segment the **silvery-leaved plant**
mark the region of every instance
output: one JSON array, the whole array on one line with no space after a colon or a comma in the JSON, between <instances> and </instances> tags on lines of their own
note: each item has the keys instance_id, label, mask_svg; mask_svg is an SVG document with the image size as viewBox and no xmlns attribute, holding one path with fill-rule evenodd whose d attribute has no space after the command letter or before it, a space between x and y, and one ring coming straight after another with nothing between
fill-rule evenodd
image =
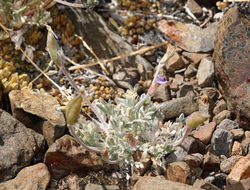
<instances>
[{"instance_id":1,"label":"silvery-leaved plant","mask_svg":"<svg viewBox=\"0 0 250 190\"><path fill-rule=\"evenodd\" d=\"M78 95L70 101L66 107L65 113L68 126L70 132L81 146L90 151L101 153L103 159L109 163L113 163L128 164L132 163L141 168L140 162L133 161L133 156L136 151L142 152L142 162L148 159L147 155L151 155L151 160L157 165L164 167L161 161L162 157L171 151L173 147L181 144L191 130L209 118L209 115L200 112L196 112L190 115L186 121L182 113L176 120L176 122L169 122L165 125L161 125L158 116L161 106L152 102L151 98L158 86L167 82L163 77L158 77L160 70L171 56L173 56L175 50L173 48L167 51L158 65L152 82L146 94L137 95L137 84L134 88L130 87L126 92L123 97L117 98L113 101L106 102L105 100L95 100L92 104L87 98L83 90L79 89L68 72L66 70L63 63L65 57L62 50L59 46L51 27L47 26L48 31L47 44L47 48L53 62L59 67L76 91ZM85 101L94 113L96 117L91 120L83 120L79 119L81 107L83 101Z\"/></svg>"},{"instance_id":2,"label":"silvery-leaved plant","mask_svg":"<svg viewBox=\"0 0 250 190\"><path fill-rule=\"evenodd\" d=\"M146 94L138 95L137 92L137 86L134 88L130 87L124 95L123 97L115 99L115 101L106 102L105 100L95 101L95 107L105 122L107 122L107 131L104 130L105 126L100 122L94 119L91 121L81 121L73 125L73 130L85 145L103 151L104 158L112 162L117 161L121 161L126 164L133 162L132 156L137 150L148 153L156 158L156 160L160 160L162 156L172 150L172 147L175 142L180 141L184 133L183 125L185 120L183 115L180 116L178 121L174 123L170 123L165 127L160 127L157 112L161 110L159 104L154 104L149 98L145 99ZM141 102L144 98L145 102Z\"/></svg>"}]
</instances>

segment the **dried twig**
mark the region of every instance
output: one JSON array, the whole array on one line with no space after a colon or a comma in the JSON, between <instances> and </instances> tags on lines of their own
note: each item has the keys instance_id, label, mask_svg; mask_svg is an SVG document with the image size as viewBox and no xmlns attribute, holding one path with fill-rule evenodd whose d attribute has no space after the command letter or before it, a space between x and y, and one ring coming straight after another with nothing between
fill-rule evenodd
<instances>
[{"instance_id":1,"label":"dried twig","mask_svg":"<svg viewBox=\"0 0 250 190\"><path fill-rule=\"evenodd\" d=\"M87 8L85 5L81 4L74 3L70 3L66 1L60 0L53 0L56 2L70 7L79 8Z\"/></svg>"},{"instance_id":2,"label":"dried twig","mask_svg":"<svg viewBox=\"0 0 250 190\"><path fill-rule=\"evenodd\" d=\"M109 74L104 65L103 66L103 62L101 60L95 53L88 45L82 38L81 36L75 35L75 36L81 40L83 44L83 46L89 50L91 54L95 57L98 63L105 72L107 74Z\"/></svg>"},{"instance_id":3,"label":"dried twig","mask_svg":"<svg viewBox=\"0 0 250 190\"><path fill-rule=\"evenodd\" d=\"M127 55L119 56L104 60L102 62L106 63L116 61L121 59L125 59L125 58L137 55L141 55L147 52L152 50L163 46L168 44L170 42L166 41L165 42L155 45L141 49L133 52ZM91 63L87 64L75 66L70 67L69 70L75 70L85 68L91 66L97 65L100 63Z\"/></svg>"}]
</instances>

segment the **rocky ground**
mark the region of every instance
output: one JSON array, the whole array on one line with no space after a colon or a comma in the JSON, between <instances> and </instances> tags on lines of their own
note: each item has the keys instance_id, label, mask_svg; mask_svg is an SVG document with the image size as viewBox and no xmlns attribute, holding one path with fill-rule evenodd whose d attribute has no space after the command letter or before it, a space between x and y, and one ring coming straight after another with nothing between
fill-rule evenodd
<instances>
[{"instance_id":1,"label":"rocky ground","mask_svg":"<svg viewBox=\"0 0 250 190\"><path fill-rule=\"evenodd\" d=\"M232 190L247 190L250 186L250 97L249 26L249 3L216 7L216 1L170 1L165 4L166 10L156 3L147 4L153 12L147 15L147 19L140 16L127 16L125 22L119 11L110 8L111 4L105 3L93 10L74 12L62 5L56 5L50 10L53 16L52 26L59 36L59 40L67 56L78 64L67 63L66 67L70 72L79 86L84 85L90 102L101 97L107 100L120 96L131 85L140 84L139 89L141 93L146 91L152 79L155 67L164 54L166 43L159 47L153 47L167 40L178 48L175 53L160 73L169 81L156 90L152 100L163 105L163 121L174 120L183 112L186 117L197 110L208 112L211 116L210 120L192 131L182 144L164 158L165 170L153 167L150 162L143 170L135 170L105 163L98 154L88 151L81 147L68 131L62 107L69 102L67 98L25 60L21 60L20 54L9 40L1 41L0 54L0 190L19 189L73 189L100 190L105 189L114 190L118 189L151 190L190 190L198 189L215 190L219 189ZM31 28L25 38L27 43L35 47L34 61L69 94L74 94L67 81L56 67L48 65L48 53L44 53L45 44L43 42L46 37L44 28ZM106 72L94 61L93 57L74 33L84 37L84 41L91 47L100 60L106 60L119 55L125 59L118 58L105 64ZM130 1L122 1L123 11L131 10L133 5ZM145 48L151 49L136 56L124 56ZM92 112L85 104L82 113L83 118ZM149 16L157 13L164 15L156 19ZM96 66L84 67L78 65L92 64ZM138 1L144 7L143 1Z\"/></svg>"}]
</instances>

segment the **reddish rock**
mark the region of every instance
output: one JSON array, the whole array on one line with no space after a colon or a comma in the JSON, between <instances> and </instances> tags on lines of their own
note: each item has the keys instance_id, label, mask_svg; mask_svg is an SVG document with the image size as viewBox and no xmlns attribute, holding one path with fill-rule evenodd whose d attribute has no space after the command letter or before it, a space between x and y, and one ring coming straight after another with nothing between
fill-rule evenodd
<instances>
[{"instance_id":1,"label":"reddish rock","mask_svg":"<svg viewBox=\"0 0 250 190\"><path fill-rule=\"evenodd\" d=\"M181 145L188 153L188 154L195 153L204 153L205 149L205 145L203 143L196 139L190 136L188 136L188 138L187 136Z\"/></svg>"},{"instance_id":2,"label":"reddish rock","mask_svg":"<svg viewBox=\"0 0 250 190\"><path fill-rule=\"evenodd\" d=\"M45 164L41 163L22 169L14 179L4 182L5 183L0 183L0 189L3 190L18 190L16 189L31 190L46 189L50 181L50 174Z\"/></svg>"},{"instance_id":3,"label":"reddish rock","mask_svg":"<svg viewBox=\"0 0 250 190\"><path fill-rule=\"evenodd\" d=\"M249 82L250 80L249 75L250 71L249 52L249 47L250 41L249 34L250 20L240 13L237 6L235 6L226 12L219 25L218 30L216 36L214 52L213 57L215 64L215 73L218 80L219 86L224 98L227 100L229 110L235 113L240 124L248 129L250 129L249 125L250 121L250 87Z\"/></svg>"},{"instance_id":4,"label":"reddish rock","mask_svg":"<svg viewBox=\"0 0 250 190\"><path fill-rule=\"evenodd\" d=\"M214 122L218 125L219 124L225 119L231 119L231 112L227 110L223 110L225 111L220 112L218 115L214 116L213 121Z\"/></svg>"},{"instance_id":5,"label":"reddish rock","mask_svg":"<svg viewBox=\"0 0 250 190\"><path fill-rule=\"evenodd\" d=\"M200 189L186 184L175 182L163 179L162 179L158 177L144 176L138 181L132 189L133 190L174 190L198 190Z\"/></svg>"},{"instance_id":6,"label":"reddish rock","mask_svg":"<svg viewBox=\"0 0 250 190\"><path fill-rule=\"evenodd\" d=\"M74 138L68 135L65 135L59 139L49 147L48 151L46 153L44 160L44 162L48 167L51 174L55 179L59 179L65 176L71 172L80 171L88 171L90 170L97 171L101 170L105 168L102 161L101 157L96 154L97 153L90 152L86 150L79 145Z\"/></svg>"},{"instance_id":7,"label":"reddish rock","mask_svg":"<svg viewBox=\"0 0 250 190\"><path fill-rule=\"evenodd\" d=\"M185 183L189 184L191 181L190 182L191 176L191 172L190 168L186 162L173 162L168 165L165 174L165 178L171 181L179 182L181 183Z\"/></svg>"},{"instance_id":8,"label":"reddish rock","mask_svg":"<svg viewBox=\"0 0 250 190\"><path fill-rule=\"evenodd\" d=\"M209 54L203 53L196 53L188 52L184 51L182 54L184 57L190 61L191 61L192 65L194 65L197 69L199 64L201 60L201 59L206 57L210 55Z\"/></svg>"},{"instance_id":9,"label":"reddish rock","mask_svg":"<svg viewBox=\"0 0 250 190\"><path fill-rule=\"evenodd\" d=\"M208 144L212 136L214 130L216 126L216 123L215 122L211 122L209 123L204 125L193 131L192 133L194 137L195 138L199 139L202 143L207 144Z\"/></svg>"},{"instance_id":10,"label":"reddish rock","mask_svg":"<svg viewBox=\"0 0 250 190\"><path fill-rule=\"evenodd\" d=\"M166 68L168 72L173 72L182 68L186 65L185 64L183 61L182 57L176 52L175 53L168 61L166 65Z\"/></svg>"},{"instance_id":11,"label":"reddish rock","mask_svg":"<svg viewBox=\"0 0 250 190\"><path fill-rule=\"evenodd\" d=\"M225 101L226 100L221 99L223 100L218 100L220 101L216 102L216 104L213 110L213 114L216 115L223 111L227 109L227 105Z\"/></svg>"},{"instance_id":12,"label":"reddish rock","mask_svg":"<svg viewBox=\"0 0 250 190\"><path fill-rule=\"evenodd\" d=\"M157 24L158 29L164 34L167 39L168 37L171 41L175 42L176 45L189 52L208 52L214 49L214 42L215 36L217 29L218 24L214 23L203 29L193 24L188 24L179 22L172 20L160 20Z\"/></svg>"},{"instance_id":13,"label":"reddish rock","mask_svg":"<svg viewBox=\"0 0 250 190\"><path fill-rule=\"evenodd\" d=\"M226 186L225 190L249 190L250 184L250 178L246 179L244 179L237 183L230 185Z\"/></svg>"},{"instance_id":14,"label":"reddish rock","mask_svg":"<svg viewBox=\"0 0 250 190\"><path fill-rule=\"evenodd\" d=\"M243 155L243 150L241 145L242 144L237 141L235 141L232 148L232 155Z\"/></svg>"},{"instance_id":15,"label":"reddish rock","mask_svg":"<svg viewBox=\"0 0 250 190\"><path fill-rule=\"evenodd\" d=\"M50 95L39 93L26 89L21 90L15 90L11 91L9 95L11 106L13 116L16 118L28 127L33 129L44 136L49 146L53 143L53 142L64 134L66 128L66 124L64 116L62 111L57 109L61 106L60 105L56 97L53 97Z\"/></svg>"},{"instance_id":16,"label":"reddish rock","mask_svg":"<svg viewBox=\"0 0 250 190\"><path fill-rule=\"evenodd\" d=\"M241 143L241 144L243 151L243 155L245 155L250 154L250 138L248 138L244 139Z\"/></svg>"},{"instance_id":17,"label":"reddish rock","mask_svg":"<svg viewBox=\"0 0 250 190\"><path fill-rule=\"evenodd\" d=\"M203 155L198 153L196 153L189 155L185 156L185 159L184 159L187 164L191 167L196 167L200 166L203 161Z\"/></svg>"},{"instance_id":18,"label":"reddish rock","mask_svg":"<svg viewBox=\"0 0 250 190\"><path fill-rule=\"evenodd\" d=\"M226 180L227 180L227 184L233 184L239 182L240 180L250 178L250 154L240 159L234 166L230 173L227 177Z\"/></svg>"},{"instance_id":19,"label":"reddish rock","mask_svg":"<svg viewBox=\"0 0 250 190\"><path fill-rule=\"evenodd\" d=\"M203 169L206 170L211 171L215 171L219 169L220 161L219 157L216 156L214 152L210 149L204 156L203 165Z\"/></svg>"}]
</instances>

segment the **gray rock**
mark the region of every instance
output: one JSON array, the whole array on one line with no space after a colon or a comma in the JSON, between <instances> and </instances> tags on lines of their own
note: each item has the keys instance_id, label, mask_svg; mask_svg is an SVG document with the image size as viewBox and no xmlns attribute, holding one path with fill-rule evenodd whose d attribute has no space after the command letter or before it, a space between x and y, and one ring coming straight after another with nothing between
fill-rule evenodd
<instances>
[{"instance_id":1,"label":"gray rock","mask_svg":"<svg viewBox=\"0 0 250 190\"><path fill-rule=\"evenodd\" d=\"M232 156L222 161L220 165L220 170L224 173L229 174L232 169L236 163L237 163L240 158L242 158L242 156L236 155L234 156Z\"/></svg>"},{"instance_id":2,"label":"gray rock","mask_svg":"<svg viewBox=\"0 0 250 190\"><path fill-rule=\"evenodd\" d=\"M163 106L161 108L161 110L165 117L165 119L169 119L178 117L181 113L184 113L185 115L189 115L194 112L198 110L198 104L195 102L194 97L195 97L193 93L188 93L185 97L179 98L164 102L159 105Z\"/></svg>"},{"instance_id":3,"label":"gray rock","mask_svg":"<svg viewBox=\"0 0 250 190\"><path fill-rule=\"evenodd\" d=\"M185 157L188 154L182 147L179 146L175 147L175 148L174 152L172 152L167 156L166 157L164 160L165 165L167 165L173 162L179 161L183 161Z\"/></svg>"},{"instance_id":4,"label":"gray rock","mask_svg":"<svg viewBox=\"0 0 250 190\"><path fill-rule=\"evenodd\" d=\"M191 63L187 68L185 72L184 71L184 75L186 78L190 78L196 75L197 71L197 70Z\"/></svg>"},{"instance_id":5,"label":"gray rock","mask_svg":"<svg viewBox=\"0 0 250 190\"><path fill-rule=\"evenodd\" d=\"M233 142L233 136L231 132L223 129L216 129L212 137L211 142L212 147L216 154L216 155L221 156L219 155L224 155L228 157L232 156L231 155L232 148Z\"/></svg>"},{"instance_id":6,"label":"gray rock","mask_svg":"<svg viewBox=\"0 0 250 190\"><path fill-rule=\"evenodd\" d=\"M217 187L221 189L222 189L223 186L226 185L226 179L227 175L223 173L218 173L214 175L215 178L213 182L211 183L213 184Z\"/></svg>"},{"instance_id":7,"label":"gray rock","mask_svg":"<svg viewBox=\"0 0 250 190\"><path fill-rule=\"evenodd\" d=\"M180 87L179 91L177 93L177 98L183 97L187 95L188 93L193 91L193 86L192 85L184 84L184 85Z\"/></svg>"},{"instance_id":8,"label":"gray rock","mask_svg":"<svg viewBox=\"0 0 250 190\"><path fill-rule=\"evenodd\" d=\"M158 87L155 91L152 98L153 98L154 101L161 102L167 101L171 99L170 88L168 84L166 83L167 84L163 84Z\"/></svg>"},{"instance_id":9,"label":"gray rock","mask_svg":"<svg viewBox=\"0 0 250 190\"><path fill-rule=\"evenodd\" d=\"M239 124L236 122L229 119L224 119L217 127L217 129L223 129L229 131L231 131L233 129L237 129L239 128Z\"/></svg>"},{"instance_id":10,"label":"gray rock","mask_svg":"<svg viewBox=\"0 0 250 190\"><path fill-rule=\"evenodd\" d=\"M214 77L214 64L211 57L206 57L202 59L200 64L198 68L197 74L196 76L198 80L198 85L202 87L207 87L212 85Z\"/></svg>"},{"instance_id":11,"label":"gray rock","mask_svg":"<svg viewBox=\"0 0 250 190\"><path fill-rule=\"evenodd\" d=\"M44 152L45 145L45 141L42 135L38 134L34 130L27 128L20 122L14 118L6 112L0 109L0 168L0 182L5 181L12 178L24 167L29 165L33 161L41 161L41 155L37 154L40 152Z\"/></svg>"},{"instance_id":12,"label":"gray rock","mask_svg":"<svg viewBox=\"0 0 250 190\"><path fill-rule=\"evenodd\" d=\"M218 23L214 23L209 25L208 24L206 28L200 28L199 26L192 24L190 24L179 22L172 20L163 20L163 19L158 22L157 23L157 27L164 35L167 39L169 39L175 43L176 45L189 52L208 52L214 49L214 42L216 31L217 31Z\"/></svg>"},{"instance_id":13,"label":"gray rock","mask_svg":"<svg viewBox=\"0 0 250 190\"><path fill-rule=\"evenodd\" d=\"M136 68L132 67L128 67L130 68L125 68L113 74L112 79L116 82L119 87L126 89L131 85L133 87L139 80L139 74Z\"/></svg>"}]
</instances>

